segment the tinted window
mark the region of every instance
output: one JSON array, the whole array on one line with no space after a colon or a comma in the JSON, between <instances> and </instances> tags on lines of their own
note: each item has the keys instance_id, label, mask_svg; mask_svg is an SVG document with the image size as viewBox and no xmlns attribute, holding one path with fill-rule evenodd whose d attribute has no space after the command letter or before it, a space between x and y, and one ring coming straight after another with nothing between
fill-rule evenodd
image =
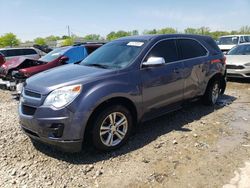
<instances>
[{"instance_id":1,"label":"tinted window","mask_svg":"<svg viewBox=\"0 0 250 188\"><path fill-rule=\"evenodd\" d=\"M215 41L211 38L205 38L204 40L210 48L212 51L213 55L218 54L222 53L221 52L221 51Z\"/></svg>"},{"instance_id":2,"label":"tinted window","mask_svg":"<svg viewBox=\"0 0 250 188\"><path fill-rule=\"evenodd\" d=\"M34 55L38 53L34 50L32 49L23 49L22 51L23 55Z\"/></svg>"},{"instance_id":3,"label":"tinted window","mask_svg":"<svg viewBox=\"0 0 250 188\"><path fill-rule=\"evenodd\" d=\"M148 55L146 59L146 60L151 57L162 57L164 58L166 63L171 62L177 61L178 59L178 55L177 51L176 44L175 40L166 40L161 42L160 42L155 45Z\"/></svg>"},{"instance_id":4,"label":"tinted window","mask_svg":"<svg viewBox=\"0 0 250 188\"><path fill-rule=\"evenodd\" d=\"M198 57L203 56L205 56L207 53L206 49L198 42L194 40L188 39L182 39L178 40L179 42L180 47L182 54L182 59L186 59Z\"/></svg>"}]
</instances>

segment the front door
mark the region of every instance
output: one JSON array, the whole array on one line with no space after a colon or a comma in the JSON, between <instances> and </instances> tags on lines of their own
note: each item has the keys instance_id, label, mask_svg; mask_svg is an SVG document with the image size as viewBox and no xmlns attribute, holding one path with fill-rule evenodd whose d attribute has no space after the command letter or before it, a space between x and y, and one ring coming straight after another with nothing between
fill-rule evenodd
<instances>
[{"instance_id":1,"label":"front door","mask_svg":"<svg viewBox=\"0 0 250 188\"><path fill-rule=\"evenodd\" d=\"M165 64L161 66L157 67L141 67L142 87L143 99L144 113L146 114L147 118L151 118L151 114L153 116L161 115L159 114L166 112L179 103L182 102L183 96L183 89L184 85L183 74L183 63L179 61L178 53L176 45L176 39L167 39L169 40L164 40L157 43L148 54L144 60L145 61L151 57L163 57L165 60Z\"/></svg>"}]
</instances>

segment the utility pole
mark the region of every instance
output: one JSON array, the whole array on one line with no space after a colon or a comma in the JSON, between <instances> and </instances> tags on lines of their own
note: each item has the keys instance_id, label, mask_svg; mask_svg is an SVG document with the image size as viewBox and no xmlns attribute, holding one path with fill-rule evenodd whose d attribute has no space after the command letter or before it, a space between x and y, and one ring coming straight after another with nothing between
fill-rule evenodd
<instances>
[{"instance_id":1,"label":"utility pole","mask_svg":"<svg viewBox=\"0 0 250 188\"><path fill-rule=\"evenodd\" d=\"M68 36L71 37L69 24L67 27L68 32Z\"/></svg>"}]
</instances>

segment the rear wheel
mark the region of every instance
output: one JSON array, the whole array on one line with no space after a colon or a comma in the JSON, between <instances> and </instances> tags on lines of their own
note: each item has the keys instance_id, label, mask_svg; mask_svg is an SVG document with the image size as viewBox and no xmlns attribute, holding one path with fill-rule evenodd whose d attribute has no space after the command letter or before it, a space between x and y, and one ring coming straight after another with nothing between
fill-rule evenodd
<instances>
[{"instance_id":1,"label":"rear wheel","mask_svg":"<svg viewBox=\"0 0 250 188\"><path fill-rule=\"evenodd\" d=\"M203 100L204 104L209 105L215 105L221 92L220 81L216 79L214 80L212 80L208 85L205 93L203 97Z\"/></svg>"},{"instance_id":2,"label":"rear wheel","mask_svg":"<svg viewBox=\"0 0 250 188\"><path fill-rule=\"evenodd\" d=\"M108 107L106 108L100 113L99 114L94 122L94 126L92 130L92 141L95 147L100 150L106 150L106 151L115 149L119 147L126 142L130 134L132 126L133 123L131 114L129 110L123 106L117 105L113 105L115 106Z\"/></svg>"}]
</instances>

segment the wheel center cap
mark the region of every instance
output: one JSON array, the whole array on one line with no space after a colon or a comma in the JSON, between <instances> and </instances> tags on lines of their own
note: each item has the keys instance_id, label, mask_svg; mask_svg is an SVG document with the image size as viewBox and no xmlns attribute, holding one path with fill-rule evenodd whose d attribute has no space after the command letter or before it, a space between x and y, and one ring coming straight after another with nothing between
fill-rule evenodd
<instances>
[{"instance_id":1,"label":"wheel center cap","mask_svg":"<svg viewBox=\"0 0 250 188\"><path fill-rule=\"evenodd\" d=\"M112 126L111 129L112 132L115 132L116 131L116 127L114 126Z\"/></svg>"}]
</instances>

